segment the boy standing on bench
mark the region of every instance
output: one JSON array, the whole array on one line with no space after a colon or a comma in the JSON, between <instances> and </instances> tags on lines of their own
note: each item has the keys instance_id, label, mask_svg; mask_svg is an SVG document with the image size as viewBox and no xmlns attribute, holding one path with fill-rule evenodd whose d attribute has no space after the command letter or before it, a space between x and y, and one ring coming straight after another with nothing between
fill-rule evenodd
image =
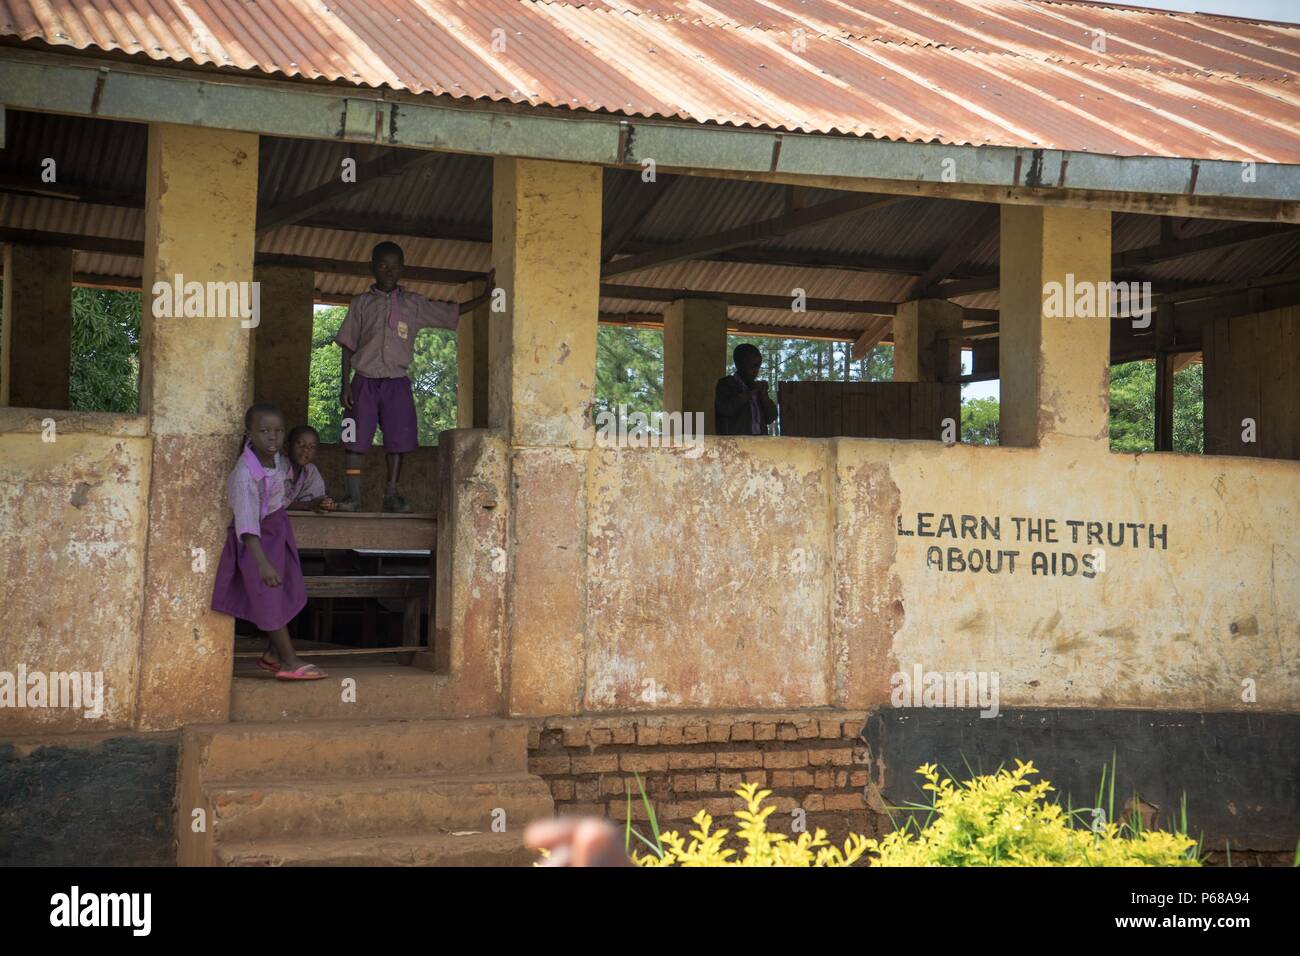
<instances>
[{"instance_id":1,"label":"boy standing on bench","mask_svg":"<svg viewBox=\"0 0 1300 956\"><path fill-rule=\"evenodd\" d=\"M375 281L368 291L353 298L335 340L342 349L341 403L355 423L354 441L344 442L347 497L337 502L337 511L360 511L362 459L370 449L377 424L382 429L387 460L387 483L383 503L383 512L408 513L411 509L398 490L402 455L418 448L418 429L410 379L407 374L417 333L424 328L457 329L460 304L433 301L399 287L404 261L402 249L394 242L380 242L372 251L372 270Z\"/></svg>"}]
</instances>

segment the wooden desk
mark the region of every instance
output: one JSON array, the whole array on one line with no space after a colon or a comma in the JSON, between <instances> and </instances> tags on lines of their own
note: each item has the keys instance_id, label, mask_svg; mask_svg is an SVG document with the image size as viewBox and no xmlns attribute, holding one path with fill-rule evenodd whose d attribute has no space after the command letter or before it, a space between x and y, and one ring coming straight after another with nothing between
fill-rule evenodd
<instances>
[{"instance_id":1,"label":"wooden desk","mask_svg":"<svg viewBox=\"0 0 1300 956\"><path fill-rule=\"evenodd\" d=\"M372 648L370 652L418 647L420 611L423 600L422 595L427 593L430 621L434 611L434 559L436 555L436 520L434 514L342 513L298 512L290 511L289 517L299 549L340 550L371 550L389 553L396 551L417 551L429 557L429 581L393 576L363 577L312 576L305 579L308 595L314 597L398 597L404 600L403 648ZM337 651L333 653L356 653L361 651Z\"/></svg>"},{"instance_id":2,"label":"wooden desk","mask_svg":"<svg viewBox=\"0 0 1300 956\"><path fill-rule=\"evenodd\" d=\"M289 516L299 549L346 550L361 548L392 550L420 549L432 551L436 549L436 516L431 513L396 514L380 513L330 513L290 511Z\"/></svg>"}]
</instances>

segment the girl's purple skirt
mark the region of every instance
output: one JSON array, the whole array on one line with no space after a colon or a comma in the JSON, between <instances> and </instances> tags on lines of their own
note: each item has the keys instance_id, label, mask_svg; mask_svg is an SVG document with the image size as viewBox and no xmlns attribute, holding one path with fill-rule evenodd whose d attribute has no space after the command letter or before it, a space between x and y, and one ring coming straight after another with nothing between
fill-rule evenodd
<instances>
[{"instance_id":1,"label":"girl's purple skirt","mask_svg":"<svg viewBox=\"0 0 1300 956\"><path fill-rule=\"evenodd\" d=\"M253 622L263 632L274 631L287 625L306 605L305 588L298 551L286 507L263 517L260 527L260 541L263 552L278 573L281 583L277 588L267 587L261 580L258 561L236 534L233 521L228 529L227 538L217 570L211 609Z\"/></svg>"}]
</instances>

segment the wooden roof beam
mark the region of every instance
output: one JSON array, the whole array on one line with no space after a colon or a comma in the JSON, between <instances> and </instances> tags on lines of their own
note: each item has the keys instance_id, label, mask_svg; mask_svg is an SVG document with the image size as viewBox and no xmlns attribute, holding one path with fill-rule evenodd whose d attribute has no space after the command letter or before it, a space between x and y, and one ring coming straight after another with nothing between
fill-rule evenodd
<instances>
[{"instance_id":1,"label":"wooden roof beam","mask_svg":"<svg viewBox=\"0 0 1300 956\"><path fill-rule=\"evenodd\" d=\"M606 263L602 269L602 279L681 261L701 258L707 255L754 244L804 228L875 208L881 208L906 201L911 197L850 194L833 200L786 214L683 242L661 249L633 255Z\"/></svg>"},{"instance_id":2,"label":"wooden roof beam","mask_svg":"<svg viewBox=\"0 0 1300 956\"><path fill-rule=\"evenodd\" d=\"M355 181L343 181L341 176L273 207L259 210L257 228L259 235L271 230L296 223L344 199L350 200L365 195L388 180L416 168L434 163L441 159L442 154L426 151L410 151L403 155L389 153L359 166L355 169Z\"/></svg>"}]
</instances>

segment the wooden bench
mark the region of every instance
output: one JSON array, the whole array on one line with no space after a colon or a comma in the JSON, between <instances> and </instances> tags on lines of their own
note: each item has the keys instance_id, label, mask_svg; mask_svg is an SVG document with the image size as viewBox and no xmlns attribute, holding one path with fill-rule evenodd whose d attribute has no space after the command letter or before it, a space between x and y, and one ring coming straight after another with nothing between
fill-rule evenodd
<instances>
[{"instance_id":1,"label":"wooden bench","mask_svg":"<svg viewBox=\"0 0 1300 956\"><path fill-rule=\"evenodd\" d=\"M429 592L430 578L422 575L344 576L321 576L305 576L306 593L309 598L346 598L399 599L403 601L402 647L419 647L420 620L424 596ZM324 654L375 653L377 648L359 648L343 650L317 652Z\"/></svg>"}]
</instances>

